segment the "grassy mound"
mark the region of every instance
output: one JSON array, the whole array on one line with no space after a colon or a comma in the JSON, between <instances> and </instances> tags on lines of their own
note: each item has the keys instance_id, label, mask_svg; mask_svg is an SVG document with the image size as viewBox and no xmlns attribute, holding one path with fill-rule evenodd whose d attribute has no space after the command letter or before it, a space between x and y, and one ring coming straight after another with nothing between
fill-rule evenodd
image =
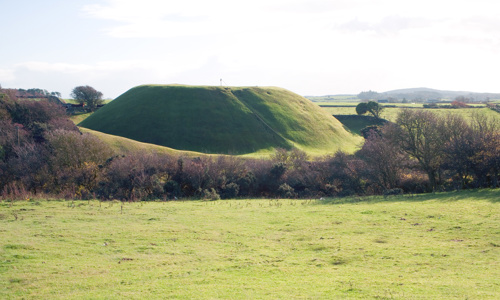
<instances>
[{"instance_id":1,"label":"grassy mound","mask_svg":"<svg viewBox=\"0 0 500 300\"><path fill-rule=\"evenodd\" d=\"M83 121L79 125L86 128L143 142L169 147L175 149L210 153L243 154L267 151L276 148L287 148L296 147L310 153L322 154L339 150L352 151L359 140L342 128L342 124L319 107L308 100L289 91L280 88L238 87L217 87L170 85L145 85L133 88L122 95Z\"/></svg>"}]
</instances>

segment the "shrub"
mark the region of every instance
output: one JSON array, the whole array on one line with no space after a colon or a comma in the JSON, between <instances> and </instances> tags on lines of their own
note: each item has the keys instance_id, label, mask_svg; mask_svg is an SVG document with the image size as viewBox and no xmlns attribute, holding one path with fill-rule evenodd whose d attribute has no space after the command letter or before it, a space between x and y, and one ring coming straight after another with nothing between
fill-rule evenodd
<instances>
[{"instance_id":1,"label":"shrub","mask_svg":"<svg viewBox=\"0 0 500 300\"><path fill-rule=\"evenodd\" d=\"M237 197L237 196L239 192L239 185L235 183L230 183L222 187L222 198L227 199L231 199Z\"/></svg>"},{"instance_id":2,"label":"shrub","mask_svg":"<svg viewBox=\"0 0 500 300\"><path fill-rule=\"evenodd\" d=\"M360 130L360 132L364 138L365 139L367 139L373 134L381 135L381 126L377 125L369 125L371 126L367 126Z\"/></svg>"},{"instance_id":3,"label":"shrub","mask_svg":"<svg viewBox=\"0 0 500 300\"><path fill-rule=\"evenodd\" d=\"M270 170L270 172L271 178L272 178L277 181L278 180L283 176L287 169L286 166L286 164L282 162L277 162L279 163L275 163Z\"/></svg>"},{"instance_id":4,"label":"shrub","mask_svg":"<svg viewBox=\"0 0 500 300\"><path fill-rule=\"evenodd\" d=\"M204 189L202 193L202 196L203 200L208 200L212 201L216 200L220 200L221 198L220 196L214 188L209 188L211 189Z\"/></svg>"},{"instance_id":5,"label":"shrub","mask_svg":"<svg viewBox=\"0 0 500 300\"><path fill-rule=\"evenodd\" d=\"M22 183L14 182L10 182L4 186L1 194L2 198L2 199L11 201L14 200L24 199L28 199L30 194L27 192L23 184Z\"/></svg>"},{"instance_id":6,"label":"shrub","mask_svg":"<svg viewBox=\"0 0 500 300\"><path fill-rule=\"evenodd\" d=\"M280 165L280 168L285 166L284 170L289 169L300 169L307 160L308 158L307 154L303 151L296 148L289 150L283 149L281 148L276 150L274 154L271 158L274 163L276 168ZM279 173L277 170L272 171Z\"/></svg>"},{"instance_id":7,"label":"shrub","mask_svg":"<svg viewBox=\"0 0 500 300\"><path fill-rule=\"evenodd\" d=\"M278 195L282 198L296 198L297 196L297 195L292 187L285 183L281 185L280 185L277 192L278 192Z\"/></svg>"},{"instance_id":8,"label":"shrub","mask_svg":"<svg viewBox=\"0 0 500 300\"><path fill-rule=\"evenodd\" d=\"M340 196L355 194L364 194L365 190L365 182L362 177L362 170L366 169L366 163L353 155L349 155L342 152L338 152L332 157L327 158L326 162L327 166L328 175L327 179L329 183L334 184Z\"/></svg>"},{"instance_id":9,"label":"shrub","mask_svg":"<svg viewBox=\"0 0 500 300\"><path fill-rule=\"evenodd\" d=\"M55 130L46 135L51 153L49 160L54 179L55 189L62 190L73 187L77 190L83 190L80 186L84 187L88 194L92 192L97 186L102 172L102 165L113 155L113 151L109 147L109 146L94 136L89 134L83 134L73 131L59 130Z\"/></svg>"},{"instance_id":10,"label":"shrub","mask_svg":"<svg viewBox=\"0 0 500 300\"><path fill-rule=\"evenodd\" d=\"M167 197L172 198L176 198L181 196L181 192L180 185L174 180L170 180L166 182L163 188L165 192Z\"/></svg>"},{"instance_id":11,"label":"shrub","mask_svg":"<svg viewBox=\"0 0 500 300\"><path fill-rule=\"evenodd\" d=\"M40 192L42 188L46 188L51 186L52 179L54 178L54 172L50 172L48 161L50 157L50 154L45 145L31 142L22 145L13 147L13 154L7 162L8 170L14 178L16 178L23 183L26 188L36 194L39 190Z\"/></svg>"},{"instance_id":12,"label":"shrub","mask_svg":"<svg viewBox=\"0 0 500 300\"><path fill-rule=\"evenodd\" d=\"M400 184L400 188L402 188L405 193L420 193L431 192L432 190L431 186L429 182L428 177L424 172L417 170L413 170L404 174L403 173Z\"/></svg>"},{"instance_id":13,"label":"shrub","mask_svg":"<svg viewBox=\"0 0 500 300\"><path fill-rule=\"evenodd\" d=\"M249 171L244 174L236 180L236 182L239 188L239 195L244 196L249 196L255 194L257 180L253 172Z\"/></svg>"}]
</instances>

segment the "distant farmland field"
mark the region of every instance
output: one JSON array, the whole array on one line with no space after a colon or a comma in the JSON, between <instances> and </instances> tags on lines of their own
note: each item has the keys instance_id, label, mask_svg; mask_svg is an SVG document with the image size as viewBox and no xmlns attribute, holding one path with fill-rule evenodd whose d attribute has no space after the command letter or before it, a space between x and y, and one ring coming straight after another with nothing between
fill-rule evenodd
<instances>
[{"instance_id":1,"label":"distant farmland field","mask_svg":"<svg viewBox=\"0 0 500 300\"><path fill-rule=\"evenodd\" d=\"M500 299L500 218L499 209L500 189L385 198L380 197L309 200L249 200L160 202L36 201L0 202L0 299L102 299L115 298L138 299L288 299L292 298L335 299Z\"/></svg>"},{"instance_id":2,"label":"distant farmland field","mask_svg":"<svg viewBox=\"0 0 500 300\"><path fill-rule=\"evenodd\" d=\"M474 113L483 113L500 119L500 114L497 113L487 108L477 108L455 109L439 109L426 109L429 111L434 112L440 115L453 114L457 114L462 116L470 120ZM356 104L351 106L339 106L341 107L323 106L322 108L332 115L356 115L356 109L355 111ZM398 113L402 108L400 107L386 107L382 113L382 118L395 122ZM420 109L415 105L411 105L415 107L414 109Z\"/></svg>"}]
</instances>

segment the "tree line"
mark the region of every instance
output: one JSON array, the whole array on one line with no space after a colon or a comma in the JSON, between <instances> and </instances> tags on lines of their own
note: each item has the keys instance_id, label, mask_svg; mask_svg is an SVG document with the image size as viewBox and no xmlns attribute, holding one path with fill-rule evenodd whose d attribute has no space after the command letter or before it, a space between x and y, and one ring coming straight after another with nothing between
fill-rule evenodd
<instances>
[{"instance_id":1,"label":"tree line","mask_svg":"<svg viewBox=\"0 0 500 300\"><path fill-rule=\"evenodd\" d=\"M366 140L361 149L353 154L338 152L333 155L312 159L298 149L277 149L270 159L252 159L221 155L193 157L144 152L121 155L116 153L106 144L93 135L82 133L67 117L63 108L47 101L34 101L18 99L0 91L0 196L4 199L21 199L50 196L68 199L103 199L140 200L189 198L194 199L211 199L247 197L292 198L333 197L398 193L418 193L442 190L488 187L498 187L500 174L500 129L498 120L477 114L470 123L457 115L440 117L427 110L402 110L395 122L365 130Z\"/></svg>"}]
</instances>

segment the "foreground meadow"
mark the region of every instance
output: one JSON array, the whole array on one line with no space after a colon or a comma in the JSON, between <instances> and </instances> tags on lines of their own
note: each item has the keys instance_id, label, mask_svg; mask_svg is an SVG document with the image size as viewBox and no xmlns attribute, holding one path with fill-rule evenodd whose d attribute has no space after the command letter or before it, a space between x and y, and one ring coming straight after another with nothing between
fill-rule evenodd
<instances>
[{"instance_id":1,"label":"foreground meadow","mask_svg":"<svg viewBox=\"0 0 500 300\"><path fill-rule=\"evenodd\" d=\"M0 299L162 299L166 298L203 299L284 299L291 298L334 299L338 298L401 299L500 299L500 189L386 198L381 197L315 200L258 200L143 202L128 203L89 201L22 201L0 202Z\"/></svg>"}]
</instances>

